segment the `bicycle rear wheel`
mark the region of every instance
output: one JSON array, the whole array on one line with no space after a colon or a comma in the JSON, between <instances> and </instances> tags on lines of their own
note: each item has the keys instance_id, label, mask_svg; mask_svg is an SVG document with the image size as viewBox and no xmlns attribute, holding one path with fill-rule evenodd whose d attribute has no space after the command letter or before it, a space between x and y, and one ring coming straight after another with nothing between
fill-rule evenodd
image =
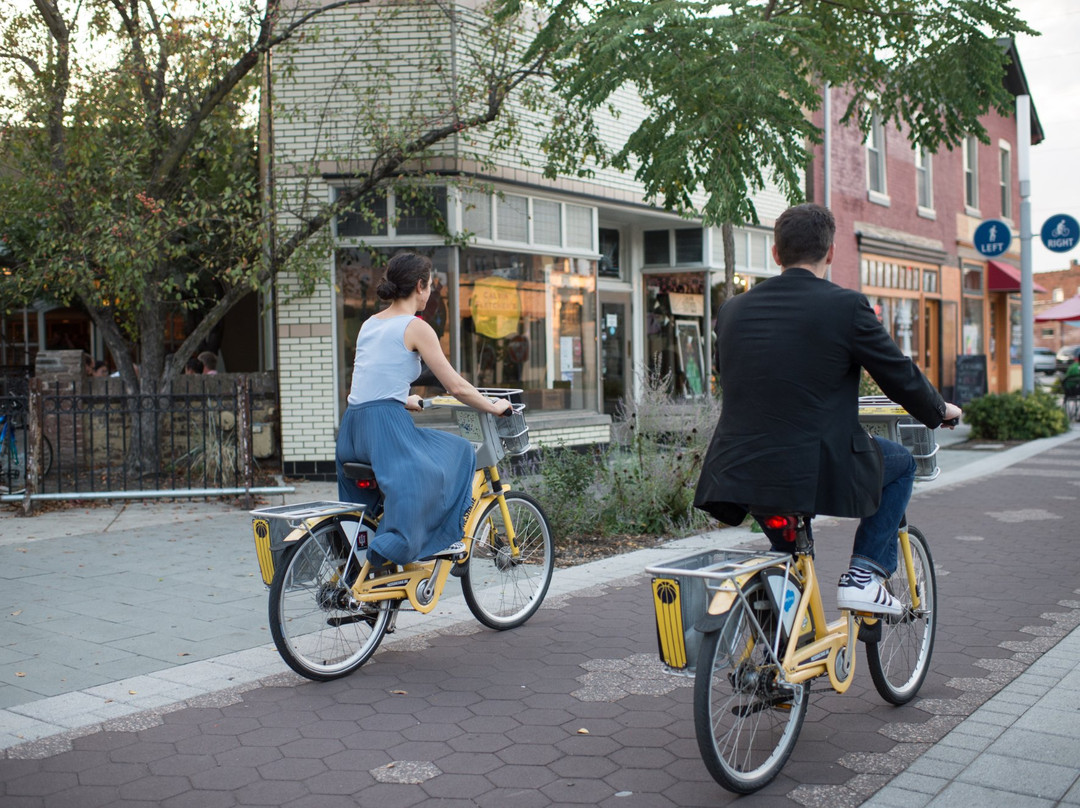
<instances>
[{"instance_id":1,"label":"bicycle rear wheel","mask_svg":"<svg viewBox=\"0 0 1080 808\"><path fill-rule=\"evenodd\" d=\"M749 607L741 600L736 601L722 627L704 635L698 658L694 690L694 718L699 749L707 768L717 782L730 791L742 794L752 793L767 785L780 771L794 749L808 707L808 688L804 685L782 685L779 680L779 669L770 652L779 625L764 586L759 579L755 579L744 589Z\"/></svg>"},{"instance_id":2,"label":"bicycle rear wheel","mask_svg":"<svg viewBox=\"0 0 1080 808\"><path fill-rule=\"evenodd\" d=\"M28 431L23 427L12 426L7 428L0 446L0 489L6 489L6 493L18 494L25 492L28 454L27 449ZM42 436L42 453L39 459L39 480L47 474L51 468L53 457L52 447L47 437Z\"/></svg>"},{"instance_id":3,"label":"bicycle rear wheel","mask_svg":"<svg viewBox=\"0 0 1080 808\"><path fill-rule=\"evenodd\" d=\"M911 547L915 577L914 582L910 581L902 554L898 554L899 563L896 571L886 583L887 588L905 607L901 616L881 619L881 640L866 645L868 667L875 686L882 698L895 705L905 704L915 696L927 675L936 632L936 578L929 548L925 538L917 528L908 527L909 542ZM920 603L917 609L912 606L912 590L918 593Z\"/></svg>"},{"instance_id":4,"label":"bicycle rear wheel","mask_svg":"<svg viewBox=\"0 0 1080 808\"><path fill-rule=\"evenodd\" d=\"M276 573L270 589L269 614L271 633L278 651L288 666L301 675L316 681L326 681L346 676L364 664L374 653L385 635L392 610L388 601L371 604L366 611L351 600L349 587L343 577L351 553L348 539L331 519L317 526L288 552Z\"/></svg>"},{"instance_id":5,"label":"bicycle rear wheel","mask_svg":"<svg viewBox=\"0 0 1080 808\"><path fill-rule=\"evenodd\" d=\"M520 553L514 557L506 540L507 528L498 500L490 502L479 519L462 583L464 597L473 615L484 625L499 630L514 628L526 622L539 608L550 585L554 562L553 542L549 522L536 500L523 492L509 491L505 495L506 504L515 533L515 544Z\"/></svg>"}]
</instances>

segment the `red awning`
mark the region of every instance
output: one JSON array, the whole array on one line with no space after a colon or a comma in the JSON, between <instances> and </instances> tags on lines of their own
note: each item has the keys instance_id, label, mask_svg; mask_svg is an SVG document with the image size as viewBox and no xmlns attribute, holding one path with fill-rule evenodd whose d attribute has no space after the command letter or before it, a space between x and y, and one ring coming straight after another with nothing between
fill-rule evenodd
<instances>
[{"instance_id":1,"label":"red awning","mask_svg":"<svg viewBox=\"0 0 1080 808\"><path fill-rule=\"evenodd\" d=\"M992 260L988 260L987 264L988 268L987 287L988 291L997 292L1021 292L1021 274L1019 270L1008 264ZM1048 290L1033 282L1033 291L1044 293Z\"/></svg>"},{"instance_id":2,"label":"red awning","mask_svg":"<svg viewBox=\"0 0 1080 808\"><path fill-rule=\"evenodd\" d=\"M1063 322L1076 321L1080 321L1080 295L1077 295L1056 305L1038 312L1034 317L1035 322L1044 322L1059 321Z\"/></svg>"}]
</instances>

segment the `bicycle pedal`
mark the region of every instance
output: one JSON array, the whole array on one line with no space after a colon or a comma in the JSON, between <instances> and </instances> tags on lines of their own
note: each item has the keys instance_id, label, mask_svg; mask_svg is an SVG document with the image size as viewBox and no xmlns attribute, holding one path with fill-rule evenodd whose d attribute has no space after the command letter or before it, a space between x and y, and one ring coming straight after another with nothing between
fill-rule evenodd
<instances>
[{"instance_id":1,"label":"bicycle pedal","mask_svg":"<svg viewBox=\"0 0 1080 808\"><path fill-rule=\"evenodd\" d=\"M861 621L858 630L858 640L865 643L874 644L880 642L882 634L882 622L879 618L871 622Z\"/></svg>"},{"instance_id":2,"label":"bicycle pedal","mask_svg":"<svg viewBox=\"0 0 1080 808\"><path fill-rule=\"evenodd\" d=\"M467 570L467 564L465 558L463 560L456 562L451 569L450 574L455 577L460 578L464 577Z\"/></svg>"},{"instance_id":3,"label":"bicycle pedal","mask_svg":"<svg viewBox=\"0 0 1080 808\"><path fill-rule=\"evenodd\" d=\"M372 615L359 613L357 614L349 615L342 617L332 617L327 619L327 625L336 628L340 628L341 626L354 624L358 622L366 622L373 626L378 615Z\"/></svg>"}]
</instances>

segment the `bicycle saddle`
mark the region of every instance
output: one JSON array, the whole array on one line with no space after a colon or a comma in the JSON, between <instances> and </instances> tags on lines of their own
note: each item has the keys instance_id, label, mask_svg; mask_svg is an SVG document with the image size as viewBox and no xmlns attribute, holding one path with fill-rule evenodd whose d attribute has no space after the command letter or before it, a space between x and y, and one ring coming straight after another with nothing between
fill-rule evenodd
<instances>
[{"instance_id":1,"label":"bicycle saddle","mask_svg":"<svg viewBox=\"0 0 1080 808\"><path fill-rule=\"evenodd\" d=\"M359 481L362 480L375 480L375 475L372 468L369 464L358 462L343 462L343 468L346 479Z\"/></svg>"}]
</instances>

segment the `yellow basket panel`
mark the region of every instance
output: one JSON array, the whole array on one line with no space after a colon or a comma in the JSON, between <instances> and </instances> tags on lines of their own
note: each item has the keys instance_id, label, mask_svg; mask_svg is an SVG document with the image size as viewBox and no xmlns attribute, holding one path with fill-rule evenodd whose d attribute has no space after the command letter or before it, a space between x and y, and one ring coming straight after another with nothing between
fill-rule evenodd
<instances>
[{"instance_id":1,"label":"yellow basket panel","mask_svg":"<svg viewBox=\"0 0 1080 808\"><path fill-rule=\"evenodd\" d=\"M268 521L263 519L254 519L253 524L253 530L258 562L263 582L268 586L272 583L274 572L273 558L270 547L271 545L270 526Z\"/></svg>"},{"instance_id":2,"label":"yellow basket panel","mask_svg":"<svg viewBox=\"0 0 1080 808\"><path fill-rule=\"evenodd\" d=\"M655 578L652 582L660 659L671 668L681 670L687 668L687 653L682 615L681 594L679 581L669 578Z\"/></svg>"}]
</instances>

